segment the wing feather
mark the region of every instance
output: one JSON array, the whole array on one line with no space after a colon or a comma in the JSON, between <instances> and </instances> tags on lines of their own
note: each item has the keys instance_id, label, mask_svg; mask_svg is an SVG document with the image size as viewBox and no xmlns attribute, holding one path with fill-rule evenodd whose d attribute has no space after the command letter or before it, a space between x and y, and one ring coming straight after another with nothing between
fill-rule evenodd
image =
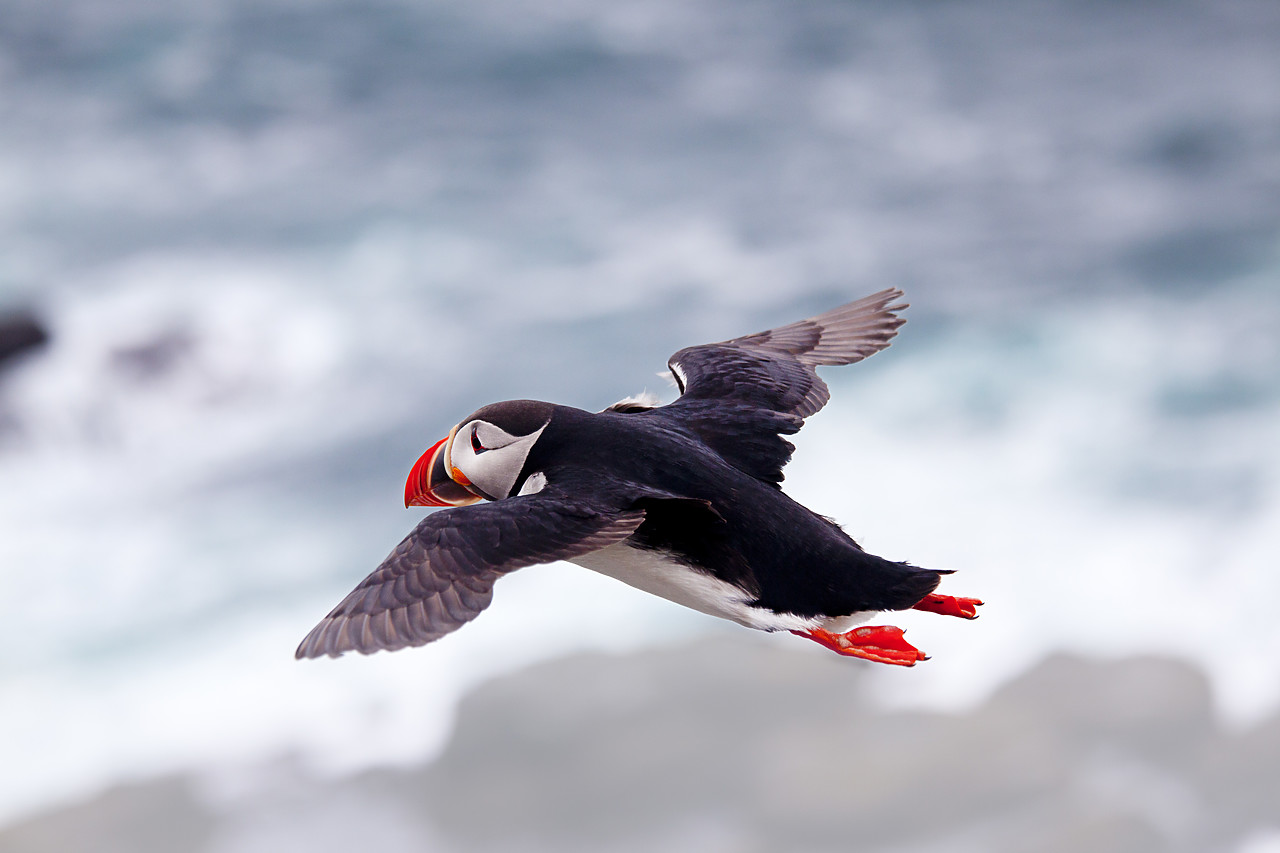
<instances>
[{"instance_id":1,"label":"wing feather","mask_svg":"<svg viewBox=\"0 0 1280 853\"><path fill-rule=\"evenodd\" d=\"M306 637L295 652L298 658L337 656L348 651L369 653L425 644L450 633L477 616L491 602L493 585L500 576L525 566L583 555L627 538L643 521L644 511L606 512L572 500L560 491L550 487L536 494L487 504L444 510L428 516L396 547L384 562L335 607Z\"/></svg>"}]
</instances>

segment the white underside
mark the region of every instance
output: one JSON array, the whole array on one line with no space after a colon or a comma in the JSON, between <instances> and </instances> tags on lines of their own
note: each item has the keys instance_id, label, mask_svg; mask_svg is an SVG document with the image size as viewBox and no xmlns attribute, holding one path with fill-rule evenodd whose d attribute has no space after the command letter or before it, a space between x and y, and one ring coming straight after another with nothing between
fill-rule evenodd
<instances>
[{"instance_id":1,"label":"white underside","mask_svg":"<svg viewBox=\"0 0 1280 853\"><path fill-rule=\"evenodd\" d=\"M747 627L765 631L822 629L840 634L867 620L872 614L868 612L839 617L804 617L751 606L749 596L736 586L676 562L661 552L635 548L622 542L568 561L621 581L633 587L703 613L730 620Z\"/></svg>"}]
</instances>

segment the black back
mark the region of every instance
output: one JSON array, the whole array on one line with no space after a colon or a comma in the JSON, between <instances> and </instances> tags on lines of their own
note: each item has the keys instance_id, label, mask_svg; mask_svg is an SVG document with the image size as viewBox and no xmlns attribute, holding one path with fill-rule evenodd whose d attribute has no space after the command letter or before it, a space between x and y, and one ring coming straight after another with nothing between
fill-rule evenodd
<instances>
[{"instance_id":1,"label":"black back","mask_svg":"<svg viewBox=\"0 0 1280 853\"><path fill-rule=\"evenodd\" d=\"M522 478L538 470L576 494L592 494L592 500L613 510L644 508L645 519L631 539L637 546L664 550L684 564L739 586L753 596L757 605L802 616L841 615L864 610L909 609L937 585L941 573L883 559L865 552L838 525L795 502L771 482L754 477L724 459L668 407L633 413L612 412L592 413L556 405L549 424L528 458Z\"/></svg>"}]
</instances>

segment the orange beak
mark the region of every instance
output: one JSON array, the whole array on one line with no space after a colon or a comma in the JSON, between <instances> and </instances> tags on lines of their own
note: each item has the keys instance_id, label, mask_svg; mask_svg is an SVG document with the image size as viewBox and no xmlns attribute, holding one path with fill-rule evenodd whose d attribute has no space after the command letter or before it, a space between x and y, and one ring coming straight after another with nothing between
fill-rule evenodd
<instances>
[{"instance_id":1,"label":"orange beak","mask_svg":"<svg viewBox=\"0 0 1280 853\"><path fill-rule=\"evenodd\" d=\"M478 502L484 498L467 487L471 483L458 471L461 482L453 478L446 465L446 450L453 433L434 445L419 458L410 471L405 488L405 506L464 506Z\"/></svg>"}]
</instances>

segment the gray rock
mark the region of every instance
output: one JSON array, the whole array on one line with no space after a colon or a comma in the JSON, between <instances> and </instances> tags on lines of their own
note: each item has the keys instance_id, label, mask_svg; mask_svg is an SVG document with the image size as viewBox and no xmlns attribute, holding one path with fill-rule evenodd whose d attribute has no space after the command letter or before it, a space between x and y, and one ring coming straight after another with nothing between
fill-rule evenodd
<instances>
[{"instance_id":1,"label":"gray rock","mask_svg":"<svg viewBox=\"0 0 1280 853\"><path fill-rule=\"evenodd\" d=\"M261 773L251 795L215 802L192 795L190 783L175 779L134 786L0 830L0 852L21 853L51 850L236 853L295 847L316 853L370 846L389 851L761 851L794 850L896 853L1144 853L1232 850L1249 834L1274 825L1280 800L1280 715L1244 731L1232 731L1215 720L1207 679L1189 664L1157 657L1102 661L1055 655L999 690L981 707L959 714L881 711L866 693L866 663L731 635L685 647L623 655L589 654L545 663L483 685L462 701L453 738L437 761L409 770L380 769L336 782L317 781L287 762Z\"/></svg>"},{"instance_id":2,"label":"gray rock","mask_svg":"<svg viewBox=\"0 0 1280 853\"><path fill-rule=\"evenodd\" d=\"M203 850L212 836L215 820L193 794L189 780L169 778L119 786L87 801L70 805L20 822L0 830L0 850L4 853L152 853Z\"/></svg>"}]
</instances>

